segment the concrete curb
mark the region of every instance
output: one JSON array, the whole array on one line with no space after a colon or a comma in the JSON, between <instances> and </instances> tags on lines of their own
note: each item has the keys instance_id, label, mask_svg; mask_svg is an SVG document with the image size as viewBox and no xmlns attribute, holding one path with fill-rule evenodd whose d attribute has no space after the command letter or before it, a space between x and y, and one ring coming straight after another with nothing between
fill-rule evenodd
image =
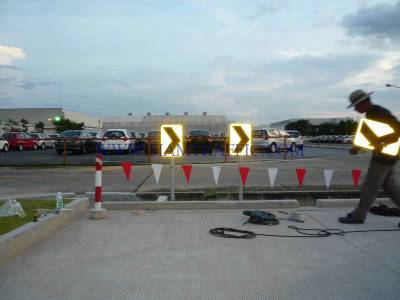
<instances>
[{"instance_id":1,"label":"concrete curb","mask_svg":"<svg viewBox=\"0 0 400 300\"><path fill-rule=\"evenodd\" d=\"M141 198L137 197L135 193L127 192L102 192L102 202L128 202L139 201L143 201ZM87 192L86 194L89 199L89 206L90 208L94 208L94 192Z\"/></svg>"},{"instance_id":2,"label":"concrete curb","mask_svg":"<svg viewBox=\"0 0 400 300\"><path fill-rule=\"evenodd\" d=\"M39 241L46 239L60 227L68 223L73 219L88 209L88 198L78 198L67 205L66 208L75 209L62 211L60 214L51 214L37 222L38 223L31 222L8 233L0 236L0 265L1 265L16 257L25 253L34 244Z\"/></svg>"},{"instance_id":3,"label":"concrete curb","mask_svg":"<svg viewBox=\"0 0 400 300\"><path fill-rule=\"evenodd\" d=\"M260 209L283 208L295 208L299 207L299 202L296 200L255 200L251 201L178 201L156 202L145 201L143 202L104 202L103 207L109 210L164 210L168 209L179 210L204 209Z\"/></svg>"},{"instance_id":4,"label":"concrete curb","mask_svg":"<svg viewBox=\"0 0 400 300\"><path fill-rule=\"evenodd\" d=\"M359 198L355 198L353 199L317 199L316 202L316 206L319 207L355 207L358 203L360 199ZM384 204L390 206L394 206L394 203L388 198L377 198L375 204L375 205Z\"/></svg>"},{"instance_id":5,"label":"concrete curb","mask_svg":"<svg viewBox=\"0 0 400 300\"><path fill-rule=\"evenodd\" d=\"M44 194L38 194L14 195L4 196L0 196L0 200L8 200L9 197L15 198L19 200L42 199L54 198L55 199L57 193L48 193ZM62 192L64 199L65 197L70 198L74 197L77 195L74 193L66 193Z\"/></svg>"}]
</instances>

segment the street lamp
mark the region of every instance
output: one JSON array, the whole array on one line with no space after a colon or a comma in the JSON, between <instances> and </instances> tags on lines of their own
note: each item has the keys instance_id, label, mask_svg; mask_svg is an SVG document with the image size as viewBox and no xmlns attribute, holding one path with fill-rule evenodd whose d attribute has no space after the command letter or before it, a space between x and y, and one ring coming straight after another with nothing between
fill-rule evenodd
<instances>
[{"instance_id":1,"label":"street lamp","mask_svg":"<svg viewBox=\"0 0 400 300\"><path fill-rule=\"evenodd\" d=\"M400 90L400 86L398 86L390 84L386 84L386 87L390 87L399 88Z\"/></svg>"}]
</instances>

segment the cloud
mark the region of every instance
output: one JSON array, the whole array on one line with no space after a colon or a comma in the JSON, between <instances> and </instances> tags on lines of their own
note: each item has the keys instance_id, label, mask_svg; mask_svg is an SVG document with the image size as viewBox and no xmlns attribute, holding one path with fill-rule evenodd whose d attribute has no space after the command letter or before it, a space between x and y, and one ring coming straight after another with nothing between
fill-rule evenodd
<instances>
[{"instance_id":1,"label":"cloud","mask_svg":"<svg viewBox=\"0 0 400 300\"><path fill-rule=\"evenodd\" d=\"M26 58L26 54L24 52L21 48L7 46L3 45L0 45L0 64L5 65L10 65L14 60L19 59L24 59Z\"/></svg>"},{"instance_id":2,"label":"cloud","mask_svg":"<svg viewBox=\"0 0 400 300\"><path fill-rule=\"evenodd\" d=\"M355 14L345 16L342 22L342 24L345 28L350 36L357 36L371 41L372 42L379 42L387 44L391 44L400 45L400 1L395 4L383 4L358 10Z\"/></svg>"},{"instance_id":3,"label":"cloud","mask_svg":"<svg viewBox=\"0 0 400 300\"><path fill-rule=\"evenodd\" d=\"M58 83L53 81L41 81L37 82L27 81L23 81L19 83L14 86L27 90L31 90L42 87L46 87L58 85Z\"/></svg>"},{"instance_id":4,"label":"cloud","mask_svg":"<svg viewBox=\"0 0 400 300\"><path fill-rule=\"evenodd\" d=\"M246 18L247 20L252 21L268 15L276 13L282 9L284 5L282 2L278 2L274 3L275 2L271 2L264 4L257 7L256 12L252 15Z\"/></svg>"},{"instance_id":5,"label":"cloud","mask_svg":"<svg viewBox=\"0 0 400 300\"><path fill-rule=\"evenodd\" d=\"M400 53L387 53L374 61L365 68L358 71L354 74L351 75L346 79L342 82L346 86L369 86L370 88L382 86L387 82L396 81L399 77L396 75L397 67L400 66Z\"/></svg>"}]
</instances>

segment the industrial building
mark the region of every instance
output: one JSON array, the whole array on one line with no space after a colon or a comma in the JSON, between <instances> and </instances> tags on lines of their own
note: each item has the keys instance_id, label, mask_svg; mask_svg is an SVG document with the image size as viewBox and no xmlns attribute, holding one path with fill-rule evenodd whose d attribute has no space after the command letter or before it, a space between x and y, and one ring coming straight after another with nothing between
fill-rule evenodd
<instances>
[{"instance_id":1,"label":"industrial building","mask_svg":"<svg viewBox=\"0 0 400 300\"><path fill-rule=\"evenodd\" d=\"M342 121L352 120L354 119L349 117L341 118L337 117L339 118L294 118L273 123L271 123L269 127L278 128L283 128L290 123L295 122L301 120L305 120L309 121L311 125L320 125L324 123L333 123L337 124Z\"/></svg>"},{"instance_id":2,"label":"industrial building","mask_svg":"<svg viewBox=\"0 0 400 300\"><path fill-rule=\"evenodd\" d=\"M5 130L5 126L7 125L9 120L19 123L23 119L27 120L29 124L27 126L29 131L33 131L36 123L40 122L44 123L45 132L54 132L54 128L52 121L56 117L66 118L71 120L75 122L83 122L85 125L85 129L90 129L97 130L101 129L102 125L101 118L77 112L67 110L63 108L0 108L0 133Z\"/></svg>"},{"instance_id":3,"label":"industrial building","mask_svg":"<svg viewBox=\"0 0 400 300\"><path fill-rule=\"evenodd\" d=\"M168 112L164 115L153 115L149 113L146 115L135 115L106 117L103 118L103 128L104 130L116 128L124 128L134 132L141 132L146 133L152 130L160 130L161 125L166 124L182 124L186 135L190 129L201 129L208 130L210 134L219 133L226 133L228 129L228 121L226 117L222 115L209 115L205 112L201 115L189 115L187 112L182 115L170 115Z\"/></svg>"}]
</instances>

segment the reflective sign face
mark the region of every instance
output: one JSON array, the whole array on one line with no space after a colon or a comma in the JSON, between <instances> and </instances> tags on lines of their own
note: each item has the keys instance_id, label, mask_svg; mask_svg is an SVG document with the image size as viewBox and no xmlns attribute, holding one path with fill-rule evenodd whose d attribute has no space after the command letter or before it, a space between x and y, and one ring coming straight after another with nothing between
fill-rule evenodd
<instances>
[{"instance_id":1,"label":"reflective sign face","mask_svg":"<svg viewBox=\"0 0 400 300\"><path fill-rule=\"evenodd\" d=\"M182 125L161 125L161 156L170 157L179 157L183 156L183 132Z\"/></svg>"},{"instance_id":2,"label":"reflective sign face","mask_svg":"<svg viewBox=\"0 0 400 300\"><path fill-rule=\"evenodd\" d=\"M392 127L387 124L367 119L361 119L357 131L354 141L354 145L363 148L371 150L376 150L384 154L394 156L398 155L399 151L400 145L399 133L396 133Z\"/></svg>"},{"instance_id":3,"label":"reflective sign face","mask_svg":"<svg viewBox=\"0 0 400 300\"><path fill-rule=\"evenodd\" d=\"M235 124L230 124L230 140L229 151L230 155L248 156L251 155L251 142L252 128L251 124L242 124L239 123Z\"/></svg>"}]
</instances>

